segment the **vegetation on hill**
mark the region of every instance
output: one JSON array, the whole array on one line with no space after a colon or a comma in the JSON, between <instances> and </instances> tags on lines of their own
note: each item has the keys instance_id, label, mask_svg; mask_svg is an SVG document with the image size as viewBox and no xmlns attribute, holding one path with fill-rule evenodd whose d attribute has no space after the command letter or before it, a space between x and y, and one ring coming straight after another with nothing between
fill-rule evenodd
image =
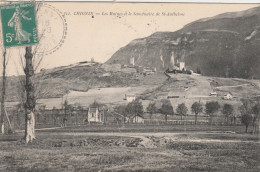
<instances>
[{"instance_id":1,"label":"vegetation on hill","mask_svg":"<svg viewBox=\"0 0 260 172\"><path fill-rule=\"evenodd\" d=\"M234 13L228 13L216 16L211 18L203 19L193 22L185 26L181 30L174 32L157 32L147 37L134 40L124 47L118 50L106 63L111 64L117 63L124 64L129 64L131 58L135 57L135 64L141 66L154 67L158 70L166 70L167 68L171 68L171 57L172 51L177 60L185 62L187 67L195 71L199 71L204 75L210 76L227 77L250 78L260 78L260 53L258 50L260 43L259 24L260 12L260 8L255 8L246 11Z\"/></svg>"},{"instance_id":2,"label":"vegetation on hill","mask_svg":"<svg viewBox=\"0 0 260 172\"><path fill-rule=\"evenodd\" d=\"M68 66L59 67L52 69L43 70L35 76L34 80L36 88L36 98L50 98L61 97L66 94L71 90L78 91L87 91L91 88L110 87L122 87L136 85L140 83L140 80L136 79L133 73L115 72L110 72L109 76L105 76L106 71L103 69L101 64L96 63L96 64L91 66L87 65L83 66L82 65ZM20 101L21 97L22 87L23 87L21 83L24 82L24 76L13 76L7 78L7 101Z\"/></svg>"}]
</instances>

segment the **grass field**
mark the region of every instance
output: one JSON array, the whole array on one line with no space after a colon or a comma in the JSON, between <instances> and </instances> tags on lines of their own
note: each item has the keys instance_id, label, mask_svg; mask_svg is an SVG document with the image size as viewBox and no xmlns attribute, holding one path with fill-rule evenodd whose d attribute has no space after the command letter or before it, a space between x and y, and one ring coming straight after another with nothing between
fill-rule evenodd
<instances>
[{"instance_id":1,"label":"grass field","mask_svg":"<svg viewBox=\"0 0 260 172\"><path fill-rule=\"evenodd\" d=\"M26 144L22 141L23 133L21 131L12 135L0 135L0 171L33 171L31 172L59 171L172 171L260 171L260 137L258 136L244 133L245 126L174 125L156 125L112 124L110 125L96 125L70 126L63 128L56 128L45 130L36 130L37 139L32 143ZM108 88L102 88L90 89L86 92L80 92L72 91L67 96L70 104L79 103L86 106L96 100L101 100L105 103L119 104L126 103L123 99L125 94L134 94L139 95L143 98L142 102L145 108L150 101L163 99L181 93L181 98L177 99L170 99L175 110L178 103L186 103L190 114L190 105L196 101L200 101L204 104L208 101L215 100L219 101L222 106L225 103L230 103L237 109L241 102L238 98L231 100L222 100L222 97L208 97L209 93L217 87L219 93L225 93L231 90L240 88L235 86L249 83L232 79L232 82L227 79L218 79L210 80L206 77L201 76L195 77L185 76L170 80L164 77L159 82L155 78L159 76L152 76L143 80L143 86L132 87ZM45 104L50 108L61 105L62 98L53 98L51 99L42 99L37 102ZM252 95L260 91L252 88L256 86L251 84L249 90L243 85L240 90L234 90L238 93ZM195 116L188 116L184 118L188 120L193 120ZM43 126L36 125L37 129ZM52 127L46 125L42 127ZM248 131L252 131L251 127Z\"/></svg>"},{"instance_id":2,"label":"grass field","mask_svg":"<svg viewBox=\"0 0 260 172\"><path fill-rule=\"evenodd\" d=\"M153 133L160 132L158 133L169 132L173 132L171 133L179 132L183 132L187 131L194 132L204 131L219 132L224 132L231 131L239 134L244 133L246 127L242 126L217 126L211 125L213 126L207 125L151 125L129 124L125 124L97 125L93 124L95 125L76 126L72 126L64 128L62 128L47 130L39 131L42 132L69 132L73 133L82 132L122 132L129 132L133 133L137 132L148 133ZM252 129L251 125L248 130L250 132Z\"/></svg>"},{"instance_id":3,"label":"grass field","mask_svg":"<svg viewBox=\"0 0 260 172\"><path fill-rule=\"evenodd\" d=\"M22 140L23 133L17 133L13 135L0 135L0 171L94 171L259 171L260 167L259 163L260 159L260 137L253 135L240 133L229 133L225 131L231 131L231 127L213 127L214 131L207 131L210 126L199 126L201 127L190 126L184 130L182 126L145 126L130 125L126 126L92 126L72 127L42 131L37 131L37 139L32 143L26 145ZM240 125L232 128L237 132L242 132L243 129Z\"/></svg>"}]
</instances>

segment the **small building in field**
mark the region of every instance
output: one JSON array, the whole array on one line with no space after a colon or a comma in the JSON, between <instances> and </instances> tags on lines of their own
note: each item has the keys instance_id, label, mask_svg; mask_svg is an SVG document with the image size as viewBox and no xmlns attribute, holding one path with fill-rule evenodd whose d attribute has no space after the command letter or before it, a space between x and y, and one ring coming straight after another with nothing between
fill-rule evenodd
<instances>
[{"instance_id":1,"label":"small building in field","mask_svg":"<svg viewBox=\"0 0 260 172\"><path fill-rule=\"evenodd\" d=\"M225 100L231 100L233 97L234 96L230 93L226 94L225 94L223 98Z\"/></svg>"},{"instance_id":2,"label":"small building in field","mask_svg":"<svg viewBox=\"0 0 260 172\"><path fill-rule=\"evenodd\" d=\"M134 95L125 95L125 99L127 102L131 102L135 100L136 98L136 96Z\"/></svg>"},{"instance_id":3,"label":"small building in field","mask_svg":"<svg viewBox=\"0 0 260 172\"><path fill-rule=\"evenodd\" d=\"M126 67L128 68L122 68L121 71L123 73L132 74L133 73L137 73L137 70L135 68L131 67Z\"/></svg>"},{"instance_id":4,"label":"small building in field","mask_svg":"<svg viewBox=\"0 0 260 172\"><path fill-rule=\"evenodd\" d=\"M132 57L130 59L130 65L136 66L135 65L135 59L136 58Z\"/></svg>"},{"instance_id":5,"label":"small building in field","mask_svg":"<svg viewBox=\"0 0 260 172\"><path fill-rule=\"evenodd\" d=\"M105 73L101 76L106 77L108 77L112 75L109 73Z\"/></svg>"},{"instance_id":6,"label":"small building in field","mask_svg":"<svg viewBox=\"0 0 260 172\"><path fill-rule=\"evenodd\" d=\"M88 110L88 122L103 122L103 119L101 113L99 113L99 111L98 107L92 107L90 106Z\"/></svg>"},{"instance_id":7,"label":"small building in field","mask_svg":"<svg viewBox=\"0 0 260 172\"><path fill-rule=\"evenodd\" d=\"M150 75L155 73L156 72L152 69L146 68L143 69L143 74L146 75Z\"/></svg>"},{"instance_id":8,"label":"small building in field","mask_svg":"<svg viewBox=\"0 0 260 172\"><path fill-rule=\"evenodd\" d=\"M217 97L217 92L212 92L211 91L210 96L215 97Z\"/></svg>"},{"instance_id":9,"label":"small building in field","mask_svg":"<svg viewBox=\"0 0 260 172\"><path fill-rule=\"evenodd\" d=\"M121 64L103 64L101 67L107 72L120 72L121 70Z\"/></svg>"}]
</instances>

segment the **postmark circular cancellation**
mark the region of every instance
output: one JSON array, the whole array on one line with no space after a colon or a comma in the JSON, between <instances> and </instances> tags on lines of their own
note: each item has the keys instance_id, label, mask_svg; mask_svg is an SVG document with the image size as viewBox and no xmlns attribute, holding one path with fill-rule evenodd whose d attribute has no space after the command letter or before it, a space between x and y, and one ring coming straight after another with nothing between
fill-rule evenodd
<instances>
[{"instance_id":1,"label":"postmark circular cancellation","mask_svg":"<svg viewBox=\"0 0 260 172\"><path fill-rule=\"evenodd\" d=\"M52 6L46 3L42 3L38 5L37 18L37 24L39 36L39 44L37 48L36 54L41 55L46 55L51 54L55 52L61 47L65 40L67 35L67 22L62 12L59 11L59 10Z\"/></svg>"}]
</instances>

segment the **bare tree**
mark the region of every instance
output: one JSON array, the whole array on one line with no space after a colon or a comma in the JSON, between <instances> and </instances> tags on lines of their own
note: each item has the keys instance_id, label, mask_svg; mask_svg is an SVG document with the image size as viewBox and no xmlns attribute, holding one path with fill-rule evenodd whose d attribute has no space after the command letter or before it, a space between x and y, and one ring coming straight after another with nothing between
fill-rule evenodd
<instances>
[{"instance_id":1,"label":"bare tree","mask_svg":"<svg viewBox=\"0 0 260 172\"><path fill-rule=\"evenodd\" d=\"M63 127L66 127L67 125L68 116L70 112L70 108L71 109L69 104L67 100L65 100L63 105L64 109L63 123ZM76 115L77 117L77 114Z\"/></svg>"},{"instance_id":2,"label":"bare tree","mask_svg":"<svg viewBox=\"0 0 260 172\"><path fill-rule=\"evenodd\" d=\"M59 112L59 110L54 106L52 110L52 118L54 126L56 126L58 118Z\"/></svg>"},{"instance_id":3,"label":"bare tree","mask_svg":"<svg viewBox=\"0 0 260 172\"><path fill-rule=\"evenodd\" d=\"M25 83L24 85L25 95L24 107L25 111L25 134L24 138L26 143L33 141L35 138L35 108L36 102L35 87L34 80L35 72L42 62L43 56L39 56L36 59L36 55L39 47L39 44L38 44L33 51L31 46L25 48L25 56L24 54L25 60L25 66L23 60L24 62L23 56L20 56L20 58L21 64L24 70L25 76ZM40 8L41 2L36 4L36 15ZM44 35L44 31L39 37L39 43Z\"/></svg>"},{"instance_id":4,"label":"bare tree","mask_svg":"<svg viewBox=\"0 0 260 172\"><path fill-rule=\"evenodd\" d=\"M25 134L24 138L26 142L26 143L31 142L34 138L35 140L35 116L36 96L36 92L37 84L35 87L35 71L36 71L38 66L39 66L39 62L35 62L34 58L36 58L36 54L38 46L35 47L34 51L33 51L31 46L25 48L25 53L24 57L25 59L25 63L22 56L20 56L20 62L25 74L25 80L21 77L19 78L21 87L23 87L19 89L19 95L20 103L24 105L25 115ZM43 56L39 56L39 60L41 63ZM33 65L36 63L37 65Z\"/></svg>"},{"instance_id":5,"label":"bare tree","mask_svg":"<svg viewBox=\"0 0 260 172\"><path fill-rule=\"evenodd\" d=\"M252 107L253 117L253 134L259 134L259 125L260 127L259 123L260 119L259 121L260 115L260 104L259 102L257 103Z\"/></svg>"},{"instance_id":6,"label":"bare tree","mask_svg":"<svg viewBox=\"0 0 260 172\"><path fill-rule=\"evenodd\" d=\"M26 62L25 63L26 65L24 70L26 78L25 86L26 94L25 113L25 138L24 138L26 142L27 143L35 139L35 107L36 103L35 94L35 90L33 82L34 71L32 59L33 59L32 47L26 47L25 58Z\"/></svg>"},{"instance_id":7,"label":"bare tree","mask_svg":"<svg viewBox=\"0 0 260 172\"><path fill-rule=\"evenodd\" d=\"M3 133L5 132L4 122L5 110L5 102L6 86L6 65L7 67L6 58L6 49L4 49L3 52L3 65L2 63L3 68L2 85L2 90L1 105L1 129L0 127L1 133Z\"/></svg>"}]
</instances>

